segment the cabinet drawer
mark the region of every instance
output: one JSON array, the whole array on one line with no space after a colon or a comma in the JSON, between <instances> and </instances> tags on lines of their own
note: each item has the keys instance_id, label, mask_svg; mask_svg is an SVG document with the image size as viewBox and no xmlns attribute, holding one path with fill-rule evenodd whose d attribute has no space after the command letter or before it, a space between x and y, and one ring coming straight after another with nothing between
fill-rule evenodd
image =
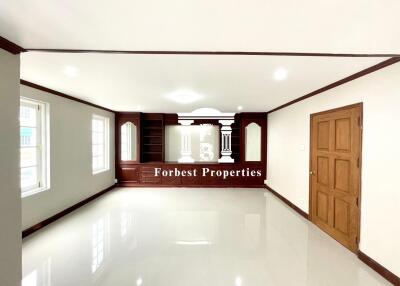
<instances>
[{"instance_id":1,"label":"cabinet drawer","mask_svg":"<svg viewBox=\"0 0 400 286\"><path fill-rule=\"evenodd\" d=\"M121 182L128 182L139 183L139 167L137 166L124 166L120 168L120 178L119 178Z\"/></svg>"},{"instance_id":2,"label":"cabinet drawer","mask_svg":"<svg viewBox=\"0 0 400 286\"><path fill-rule=\"evenodd\" d=\"M155 168L160 167L158 166L143 166L141 167L140 176L140 183L147 184L160 184L161 182L161 176L155 176Z\"/></svg>"}]
</instances>

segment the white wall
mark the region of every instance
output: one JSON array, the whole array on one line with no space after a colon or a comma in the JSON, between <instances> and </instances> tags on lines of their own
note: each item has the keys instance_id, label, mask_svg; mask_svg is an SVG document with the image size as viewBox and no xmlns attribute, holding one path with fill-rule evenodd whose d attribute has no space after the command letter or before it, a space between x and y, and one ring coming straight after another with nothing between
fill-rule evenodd
<instances>
[{"instance_id":1,"label":"white wall","mask_svg":"<svg viewBox=\"0 0 400 286\"><path fill-rule=\"evenodd\" d=\"M268 124L268 185L303 210L308 213L309 183L309 154L310 114L359 102L364 102L363 142L361 208L361 231L360 250L379 262L400 277L400 209L400 96L400 63L393 65L333 89L270 114Z\"/></svg>"},{"instance_id":2,"label":"white wall","mask_svg":"<svg viewBox=\"0 0 400 286\"><path fill-rule=\"evenodd\" d=\"M114 114L97 108L22 85L21 86L21 96L48 102L50 106L50 190L39 193L22 199L22 229L29 227L77 203L114 184L115 173L114 162ZM110 118L110 170L92 176L91 141L91 124L92 114L104 115Z\"/></svg>"},{"instance_id":3,"label":"white wall","mask_svg":"<svg viewBox=\"0 0 400 286\"><path fill-rule=\"evenodd\" d=\"M19 186L19 129L18 125L19 103L19 72L20 62L19 55L13 55L1 49L0 50L0 184L1 182L0 191L0 285L5 285L9 286L20 285L21 277L21 206Z\"/></svg>"}]
</instances>

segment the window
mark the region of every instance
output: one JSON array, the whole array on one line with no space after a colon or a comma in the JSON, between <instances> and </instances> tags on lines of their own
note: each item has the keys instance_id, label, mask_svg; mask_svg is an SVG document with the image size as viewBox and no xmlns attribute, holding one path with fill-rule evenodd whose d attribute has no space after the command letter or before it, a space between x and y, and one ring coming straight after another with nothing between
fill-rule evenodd
<instances>
[{"instance_id":1,"label":"window","mask_svg":"<svg viewBox=\"0 0 400 286\"><path fill-rule=\"evenodd\" d=\"M49 182L49 152L48 143L49 133L48 110L48 104L30 99L21 98L20 103L20 174L21 196L25 197L47 189L50 187Z\"/></svg>"},{"instance_id":2,"label":"window","mask_svg":"<svg viewBox=\"0 0 400 286\"><path fill-rule=\"evenodd\" d=\"M105 117L97 115L93 115L92 120L92 167L93 175L104 171L109 170L109 119Z\"/></svg>"}]
</instances>

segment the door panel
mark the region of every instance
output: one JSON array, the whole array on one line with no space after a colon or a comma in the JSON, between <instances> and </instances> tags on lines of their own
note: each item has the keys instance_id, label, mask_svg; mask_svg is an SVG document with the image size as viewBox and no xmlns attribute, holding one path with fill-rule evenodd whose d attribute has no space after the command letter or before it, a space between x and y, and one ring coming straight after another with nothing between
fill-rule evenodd
<instances>
[{"instance_id":1,"label":"door panel","mask_svg":"<svg viewBox=\"0 0 400 286\"><path fill-rule=\"evenodd\" d=\"M329 130L330 126L329 121L320 121L322 122L318 122L318 130L317 134L318 142L318 149L321 150L328 150L329 148L329 134L330 134Z\"/></svg>"},{"instance_id":2,"label":"door panel","mask_svg":"<svg viewBox=\"0 0 400 286\"><path fill-rule=\"evenodd\" d=\"M324 156L318 156L317 160L317 179L318 183L324 185L324 186L328 186L329 184L329 158Z\"/></svg>"},{"instance_id":3,"label":"door panel","mask_svg":"<svg viewBox=\"0 0 400 286\"><path fill-rule=\"evenodd\" d=\"M350 161L348 160L336 159L335 162L335 184L334 186L336 190L339 190L345 192L349 192L350 184L350 179L351 175L350 173L351 169L350 168Z\"/></svg>"},{"instance_id":4,"label":"door panel","mask_svg":"<svg viewBox=\"0 0 400 286\"><path fill-rule=\"evenodd\" d=\"M349 117L345 117L347 118L343 118L335 120L335 151L350 152L351 150L351 118Z\"/></svg>"},{"instance_id":5,"label":"door panel","mask_svg":"<svg viewBox=\"0 0 400 286\"><path fill-rule=\"evenodd\" d=\"M317 214L318 218L322 220L323 222L328 223L328 196L326 193L319 191L318 190L317 200L318 198L317 205Z\"/></svg>"},{"instance_id":6,"label":"door panel","mask_svg":"<svg viewBox=\"0 0 400 286\"><path fill-rule=\"evenodd\" d=\"M312 115L311 120L311 145L310 200L310 212L311 220L318 226L338 241L354 252L358 250L359 225L360 210L358 205L360 193L360 168L359 164L361 153L361 124L362 106L359 104Z\"/></svg>"},{"instance_id":7,"label":"door panel","mask_svg":"<svg viewBox=\"0 0 400 286\"><path fill-rule=\"evenodd\" d=\"M339 231L346 235L350 234L349 233L349 226L350 218L349 207L350 209L349 203L343 200L336 198L334 200L334 228Z\"/></svg>"}]
</instances>

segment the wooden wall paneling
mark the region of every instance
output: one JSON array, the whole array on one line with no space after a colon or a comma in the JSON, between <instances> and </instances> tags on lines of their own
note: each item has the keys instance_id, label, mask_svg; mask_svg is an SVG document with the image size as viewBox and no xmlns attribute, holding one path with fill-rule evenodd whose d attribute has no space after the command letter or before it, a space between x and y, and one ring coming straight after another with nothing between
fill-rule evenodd
<instances>
[{"instance_id":1,"label":"wooden wall paneling","mask_svg":"<svg viewBox=\"0 0 400 286\"><path fill-rule=\"evenodd\" d=\"M200 186L202 183L202 169L200 166L190 165L185 164L181 166L181 170L190 171L196 170L196 172L197 176L182 176L181 179L181 184L185 186L191 186L196 185Z\"/></svg>"},{"instance_id":2,"label":"wooden wall paneling","mask_svg":"<svg viewBox=\"0 0 400 286\"><path fill-rule=\"evenodd\" d=\"M218 176L216 173L214 176L208 178L210 179L209 181L211 185L223 185L227 183L224 181L222 176ZM210 168L216 172L218 171L222 171L228 168L229 168L230 163L229 165L224 163L216 165L215 165Z\"/></svg>"},{"instance_id":3,"label":"wooden wall paneling","mask_svg":"<svg viewBox=\"0 0 400 286\"><path fill-rule=\"evenodd\" d=\"M164 125L178 125L178 115L175 113L166 113L168 114L164 114Z\"/></svg>"},{"instance_id":4,"label":"wooden wall paneling","mask_svg":"<svg viewBox=\"0 0 400 286\"><path fill-rule=\"evenodd\" d=\"M189 164L167 163L164 162L165 146L164 140L165 136L164 131L165 125L174 124L177 120L177 115L171 114L149 113L139 113L121 112L116 114L116 168L118 181L120 186L173 186L177 187L182 186L196 186L229 187L233 186L238 187L262 186L265 175L265 162L241 162L242 142L243 137L242 114L235 115L235 122L232 127L233 157L236 159L234 164L198 163ZM135 121L139 127L138 134L138 160L135 162L120 161L120 126L127 121ZM202 177L202 167L206 167L213 171L232 171L244 169L248 167L261 170L264 177L261 178L257 177L228 176L225 180L222 176L210 176ZM179 170L197 170L197 176L178 176L156 177L154 173L154 167L159 167L165 170L173 170L176 168ZM244 113L246 120L253 120L266 127L266 118L265 113ZM219 124L217 120L208 119L194 122L197 124Z\"/></svg>"},{"instance_id":5,"label":"wooden wall paneling","mask_svg":"<svg viewBox=\"0 0 400 286\"><path fill-rule=\"evenodd\" d=\"M194 121L192 125L211 124L214 125L220 125L220 124L218 119L194 119Z\"/></svg>"},{"instance_id":6,"label":"wooden wall paneling","mask_svg":"<svg viewBox=\"0 0 400 286\"><path fill-rule=\"evenodd\" d=\"M143 184L160 184L162 183L161 176L157 176L156 178L154 168L161 168L161 165L147 165L149 166L142 165L140 168L140 183Z\"/></svg>"},{"instance_id":7,"label":"wooden wall paneling","mask_svg":"<svg viewBox=\"0 0 400 286\"><path fill-rule=\"evenodd\" d=\"M161 179L162 184L165 185L177 186L181 185L181 181L182 177L180 176L176 176L172 175L174 176L163 176ZM165 170L168 172L172 171L173 173L175 170L176 167L176 170L181 171L181 166L178 164L173 164L169 165L169 164L163 166L163 170Z\"/></svg>"},{"instance_id":8,"label":"wooden wall paneling","mask_svg":"<svg viewBox=\"0 0 400 286\"><path fill-rule=\"evenodd\" d=\"M156 164L148 163L144 164L128 165L121 165L119 171L120 172L119 179L120 186L158 186L191 187L195 186L210 187L262 187L265 175L265 165L260 163L258 164L244 164L238 163L228 164L230 163L218 164L213 163L207 164L196 164L162 163ZM161 168L166 171L170 170L174 171L176 167L178 171L187 170L197 170L197 176L176 176L173 172L171 176L155 176L155 168ZM247 168L254 171L259 170L261 171L261 176L236 176L236 171L247 170ZM202 175L202 168L207 168L214 172L221 171L220 176L215 175L213 176L208 175L204 177ZM223 171L235 171L235 176L229 176L225 179L223 179ZM130 174L130 172L135 172L135 174Z\"/></svg>"},{"instance_id":9,"label":"wooden wall paneling","mask_svg":"<svg viewBox=\"0 0 400 286\"><path fill-rule=\"evenodd\" d=\"M246 184L249 182L244 178L243 178L240 176L230 176L222 182L225 184L230 185L240 185L244 183ZM224 170L226 170L230 172L233 171L236 173L237 170L241 168L237 165L232 165L232 164L229 166L224 167Z\"/></svg>"}]
</instances>

